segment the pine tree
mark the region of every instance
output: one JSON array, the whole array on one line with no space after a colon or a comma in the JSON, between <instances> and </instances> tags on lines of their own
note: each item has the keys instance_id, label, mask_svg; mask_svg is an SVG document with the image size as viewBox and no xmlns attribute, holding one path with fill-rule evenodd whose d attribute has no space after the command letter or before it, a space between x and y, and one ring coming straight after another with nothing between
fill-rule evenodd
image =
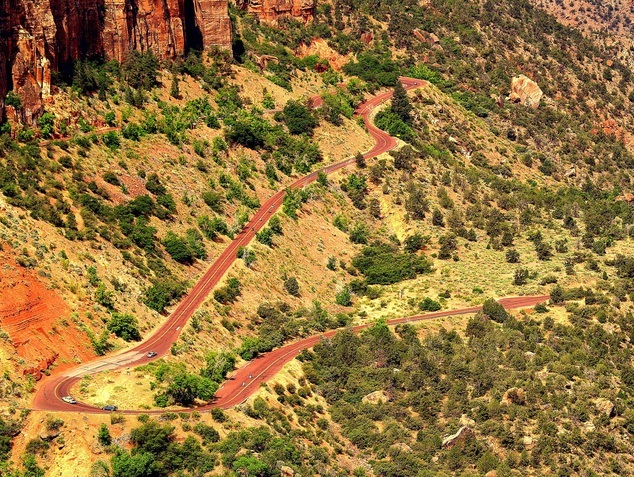
<instances>
[{"instance_id":1,"label":"pine tree","mask_svg":"<svg viewBox=\"0 0 634 477\"><path fill-rule=\"evenodd\" d=\"M397 115L400 119L406 123L410 123L412 119L411 116L412 107L408 97L406 91L401 83L397 82L393 93L391 109L393 113Z\"/></svg>"},{"instance_id":2,"label":"pine tree","mask_svg":"<svg viewBox=\"0 0 634 477\"><path fill-rule=\"evenodd\" d=\"M361 152L357 152L357 153L355 156L355 162L357 167L360 168L365 168L366 166L366 162L365 158Z\"/></svg>"},{"instance_id":3,"label":"pine tree","mask_svg":"<svg viewBox=\"0 0 634 477\"><path fill-rule=\"evenodd\" d=\"M170 94L172 97L177 99L180 98L180 94L179 83L178 75L176 73L172 73L172 80L171 85Z\"/></svg>"}]
</instances>

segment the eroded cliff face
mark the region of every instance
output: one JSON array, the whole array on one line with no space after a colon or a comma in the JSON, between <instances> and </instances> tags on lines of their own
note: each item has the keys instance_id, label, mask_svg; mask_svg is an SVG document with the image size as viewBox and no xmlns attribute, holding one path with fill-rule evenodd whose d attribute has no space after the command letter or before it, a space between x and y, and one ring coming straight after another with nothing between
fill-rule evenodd
<instances>
[{"instance_id":1,"label":"eroded cliff face","mask_svg":"<svg viewBox=\"0 0 634 477\"><path fill-rule=\"evenodd\" d=\"M305 21L312 20L314 16L316 0L237 0L237 4L242 8L255 15L261 20L270 23L276 23L280 18L291 17Z\"/></svg>"},{"instance_id":2,"label":"eroded cliff face","mask_svg":"<svg viewBox=\"0 0 634 477\"><path fill-rule=\"evenodd\" d=\"M213 46L231 48L231 24L228 14L228 0L0 0L0 114L3 114L5 94L12 89L20 95L23 105L22 119L31 124L41 112L43 103L50 94L51 72L70 67L74 60L98 57L122 61L131 50L151 50L161 58L173 58L184 53L188 49L207 49Z\"/></svg>"}]
</instances>

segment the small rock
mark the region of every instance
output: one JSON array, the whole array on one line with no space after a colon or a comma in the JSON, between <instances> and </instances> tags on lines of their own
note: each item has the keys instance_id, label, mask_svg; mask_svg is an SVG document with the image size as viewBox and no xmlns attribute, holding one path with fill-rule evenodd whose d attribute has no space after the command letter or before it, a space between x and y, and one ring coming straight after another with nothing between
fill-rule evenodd
<instances>
[{"instance_id":1,"label":"small rock","mask_svg":"<svg viewBox=\"0 0 634 477\"><path fill-rule=\"evenodd\" d=\"M505 393L503 397L502 402L508 405L512 404L521 405L525 405L526 399L525 390L522 388L517 388L513 387L513 388L508 389Z\"/></svg>"},{"instance_id":2,"label":"small rock","mask_svg":"<svg viewBox=\"0 0 634 477\"><path fill-rule=\"evenodd\" d=\"M401 452L411 453L412 451L411 447L408 445L404 443L395 443L389 448L394 449L395 449Z\"/></svg>"},{"instance_id":3,"label":"small rock","mask_svg":"<svg viewBox=\"0 0 634 477\"><path fill-rule=\"evenodd\" d=\"M381 402L385 403L390 401L391 397L384 391L380 390L371 393L367 395L362 398L362 403L368 404L378 404Z\"/></svg>"},{"instance_id":4,"label":"small rock","mask_svg":"<svg viewBox=\"0 0 634 477\"><path fill-rule=\"evenodd\" d=\"M498 475L496 470L491 470L485 474L485 477L497 477L497 475Z\"/></svg>"},{"instance_id":5,"label":"small rock","mask_svg":"<svg viewBox=\"0 0 634 477\"><path fill-rule=\"evenodd\" d=\"M280 468L280 473L282 477L293 477L294 475L294 471L293 469L285 465Z\"/></svg>"},{"instance_id":6,"label":"small rock","mask_svg":"<svg viewBox=\"0 0 634 477\"><path fill-rule=\"evenodd\" d=\"M522 439L523 444L525 447L529 449L533 447L534 443L534 439L530 436L524 436Z\"/></svg>"},{"instance_id":7,"label":"small rock","mask_svg":"<svg viewBox=\"0 0 634 477\"><path fill-rule=\"evenodd\" d=\"M603 398L599 398L594 402L598 412L605 415L610 418L615 417L615 407L612 402L608 400Z\"/></svg>"},{"instance_id":8,"label":"small rock","mask_svg":"<svg viewBox=\"0 0 634 477\"><path fill-rule=\"evenodd\" d=\"M470 418L466 416L468 415L463 414L460 418L458 423L462 426L470 427L474 427L476 423L474 422L476 421Z\"/></svg>"}]
</instances>

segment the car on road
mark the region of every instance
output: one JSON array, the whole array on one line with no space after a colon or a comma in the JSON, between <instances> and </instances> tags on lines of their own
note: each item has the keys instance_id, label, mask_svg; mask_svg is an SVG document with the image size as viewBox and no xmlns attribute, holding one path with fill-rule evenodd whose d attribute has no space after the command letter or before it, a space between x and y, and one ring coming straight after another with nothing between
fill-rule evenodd
<instances>
[{"instance_id":1,"label":"car on road","mask_svg":"<svg viewBox=\"0 0 634 477\"><path fill-rule=\"evenodd\" d=\"M151 351L147 353L147 357L150 358L157 356L157 352Z\"/></svg>"},{"instance_id":2,"label":"car on road","mask_svg":"<svg viewBox=\"0 0 634 477\"><path fill-rule=\"evenodd\" d=\"M102 409L106 411L117 411L118 407L115 405L107 405L102 408Z\"/></svg>"},{"instance_id":3,"label":"car on road","mask_svg":"<svg viewBox=\"0 0 634 477\"><path fill-rule=\"evenodd\" d=\"M73 397L69 396L64 396L63 398L62 396L62 401L63 401L70 404L76 404L77 402Z\"/></svg>"}]
</instances>

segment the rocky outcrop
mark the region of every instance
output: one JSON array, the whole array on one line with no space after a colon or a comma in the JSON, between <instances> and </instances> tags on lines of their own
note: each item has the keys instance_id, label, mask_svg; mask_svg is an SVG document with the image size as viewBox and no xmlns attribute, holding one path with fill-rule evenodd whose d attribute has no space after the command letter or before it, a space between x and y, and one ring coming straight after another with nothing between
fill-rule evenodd
<instances>
[{"instance_id":1,"label":"rocky outcrop","mask_svg":"<svg viewBox=\"0 0 634 477\"><path fill-rule=\"evenodd\" d=\"M239 7L258 17L261 20L268 23L276 23L279 19L291 17L306 22L311 21L314 17L316 2L315 0L238 0L237 3Z\"/></svg>"},{"instance_id":2,"label":"rocky outcrop","mask_svg":"<svg viewBox=\"0 0 634 477\"><path fill-rule=\"evenodd\" d=\"M50 93L51 72L56 71L68 71L74 60L101 57L122 61L132 50L146 51L150 50L162 58L173 58L184 53L188 49L207 49L215 46L231 48L231 24L228 13L228 0L0 0L0 114L3 114L5 93L12 89L22 97L25 122L33 122L41 111L43 103Z\"/></svg>"},{"instance_id":3,"label":"rocky outcrop","mask_svg":"<svg viewBox=\"0 0 634 477\"><path fill-rule=\"evenodd\" d=\"M518 388L514 387L507 390L504 395L502 399L502 403L509 405L513 404L518 405L524 405L526 401L526 394L524 388Z\"/></svg>"},{"instance_id":4,"label":"rocky outcrop","mask_svg":"<svg viewBox=\"0 0 634 477\"><path fill-rule=\"evenodd\" d=\"M386 403L391 400L390 396L384 391L381 390L370 393L362 398L362 403L367 404L373 404Z\"/></svg>"},{"instance_id":5,"label":"rocky outcrop","mask_svg":"<svg viewBox=\"0 0 634 477\"><path fill-rule=\"evenodd\" d=\"M430 33L426 31L418 29L414 29L413 33L415 37L421 41L421 42L426 43L431 47L432 47L440 42L439 37L433 33Z\"/></svg>"},{"instance_id":6,"label":"rocky outcrop","mask_svg":"<svg viewBox=\"0 0 634 477\"><path fill-rule=\"evenodd\" d=\"M520 103L528 107L535 109L539 106L540 101L543 95L542 91L534 81L524 75L513 77L511 84L511 92L509 98L510 101L516 103Z\"/></svg>"},{"instance_id":7,"label":"rocky outcrop","mask_svg":"<svg viewBox=\"0 0 634 477\"><path fill-rule=\"evenodd\" d=\"M610 418L614 417L616 414L615 409L615 405L610 401L606 399L602 398L595 399L595 405L598 413L602 414Z\"/></svg>"},{"instance_id":8,"label":"rocky outcrop","mask_svg":"<svg viewBox=\"0 0 634 477\"><path fill-rule=\"evenodd\" d=\"M294 477L294 471L292 468L285 465L282 465L280 469L280 473L281 477Z\"/></svg>"},{"instance_id":9,"label":"rocky outcrop","mask_svg":"<svg viewBox=\"0 0 634 477\"><path fill-rule=\"evenodd\" d=\"M398 453L410 453L412 452L412 448L408 445L406 443L398 442L400 443L396 443L391 446L390 445L390 450L394 451Z\"/></svg>"},{"instance_id":10,"label":"rocky outcrop","mask_svg":"<svg viewBox=\"0 0 634 477\"><path fill-rule=\"evenodd\" d=\"M442 442L442 447L449 449L462 442L463 443L466 441L475 437L473 430L468 427L462 426L456 433L451 435L444 438Z\"/></svg>"}]
</instances>

